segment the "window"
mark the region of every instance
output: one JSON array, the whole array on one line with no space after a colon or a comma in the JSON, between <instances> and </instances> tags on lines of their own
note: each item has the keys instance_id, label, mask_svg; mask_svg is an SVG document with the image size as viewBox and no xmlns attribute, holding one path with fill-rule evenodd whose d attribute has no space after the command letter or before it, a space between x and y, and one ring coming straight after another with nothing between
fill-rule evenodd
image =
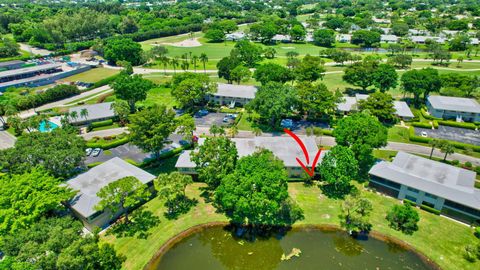
<instances>
[{"instance_id":1,"label":"window","mask_svg":"<svg viewBox=\"0 0 480 270\"><path fill-rule=\"evenodd\" d=\"M89 219L87 220L92 220L96 218L105 212L103 211L98 211L87 218Z\"/></svg>"},{"instance_id":2,"label":"window","mask_svg":"<svg viewBox=\"0 0 480 270\"><path fill-rule=\"evenodd\" d=\"M418 193L419 191L419 190L414 188L408 187L407 186L407 190L413 192L414 193Z\"/></svg>"},{"instance_id":3,"label":"window","mask_svg":"<svg viewBox=\"0 0 480 270\"><path fill-rule=\"evenodd\" d=\"M468 213L477 217L480 217L480 211L463 205L452 201L446 200L444 205L451 208Z\"/></svg>"},{"instance_id":4,"label":"window","mask_svg":"<svg viewBox=\"0 0 480 270\"><path fill-rule=\"evenodd\" d=\"M434 199L436 200L438 197L434 195L429 193L425 193L425 196L429 198Z\"/></svg>"}]
</instances>

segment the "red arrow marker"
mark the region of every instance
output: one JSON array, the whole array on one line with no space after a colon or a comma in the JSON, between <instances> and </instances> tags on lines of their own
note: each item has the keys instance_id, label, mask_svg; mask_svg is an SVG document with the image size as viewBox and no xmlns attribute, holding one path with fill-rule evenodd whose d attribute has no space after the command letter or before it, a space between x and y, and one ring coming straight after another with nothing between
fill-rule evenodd
<instances>
[{"instance_id":1,"label":"red arrow marker","mask_svg":"<svg viewBox=\"0 0 480 270\"><path fill-rule=\"evenodd\" d=\"M301 148L304 154L306 161L306 166L297 156L296 159L299 164L311 178L312 177L314 176L315 167L317 163L321 153L322 149L319 149L314 159L311 169L308 169L309 163L309 155L307 151L306 147L300 138L295 134L289 130L285 128L284 131L294 139Z\"/></svg>"}]
</instances>

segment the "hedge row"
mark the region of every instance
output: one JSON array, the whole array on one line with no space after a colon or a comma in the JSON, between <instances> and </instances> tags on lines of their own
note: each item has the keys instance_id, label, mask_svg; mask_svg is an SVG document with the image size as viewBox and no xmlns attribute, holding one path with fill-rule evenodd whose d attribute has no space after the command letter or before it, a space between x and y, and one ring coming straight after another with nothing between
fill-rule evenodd
<instances>
[{"instance_id":1,"label":"hedge row","mask_svg":"<svg viewBox=\"0 0 480 270\"><path fill-rule=\"evenodd\" d=\"M420 204L420 207L421 209L434 214L436 215L440 215L440 211L431 207L422 204L421 206Z\"/></svg>"},{"instance_id":2,"label":"hedge row","mask_svg":"<svg viewBox=\"0 0 480 270\"><path fill-rule=\"evenodd\" d=\"M113 140L108 142L87 142L86 145L87 147L92 148L100 148L104 150L110 149L127 143L130 141L130 137L128 136L125 137L117 140Z\"/></svg>"},{"instance_id":3,"label":"hedge row","mask_svg":"<svg viewBox=\"0 0 480 270\"><path fill-rule=\"evenodd\" d=\"M425 128L430 129L432 128L432 125L430 123L422 122L412 122L411 125L415 127Z\"/></svg>"},{"instance_id":4,"label":"hedge row","mask_svg":"<svg viewBox=\"0 0 480 270\"><path fill-rule=\"evenodd\" d=\"M429 114L422 108L421 110L420 108L420 111L422 115L425 119L432 120L441 120L443 119L434 117Z\"/></svg>"},{"instance_id":5,"label":"hedge row","mask_svg":"<svg viewBox=\"0 0 480 270\"><path fill-rule=\"evenodd\" d=\"M437 120L440 125L455 127L460 128L462 128L474 130L478 127L473 123L459 122L454 121L438 120Z\"/></svg>"},{"instance_id":6,"label":"hedge row","mask_svg":"<svg viewBox=\"0 0 480 270\"><path fill-rule=\"evenodd\" d=\"M107 85L111 83L115 80L120 76L120 74L117 74L110 76L100 80L96 82L90 87L85 90L86 91L88 91L102 86Z\"/></svg>"},{"instance_id":7,"label":"hedge row","mask_svg":"<svg viewBox=\"0 0 480 270\"><path fill-rule=\"evenodd\" d=\"M414 202L410 200L407 199L403 199L403 203L406 205L414 206L414 207L416 206L416 202Z\"/></svg>"},{"instance_id":8,"label":"hedge row","mask_svg":"<svg viewBox=\"0 0 480 270\"><path fill-rule=\"evenodd\" d=\"M73 85L67 85L61 84L48 89L43 92L36 94L29 95L16 97L13 103L14 103L17 109L20 110L30 109L31 108L40 106L44 104L52 102L71 97L77 95L81 93L77 86Z\"/></svg>"},{"instance_id":9,"label":"hedge row","mask_svg":"<svg viewBox=\"0 0 480 270\"><path fill-rule=\"evenodd\" d=\"M113 124L113 120L112 119L108 119L108 120L93 122L89 125L89 129L99 128L100 127L109 126Z\"/></svg>"}]
</instances>

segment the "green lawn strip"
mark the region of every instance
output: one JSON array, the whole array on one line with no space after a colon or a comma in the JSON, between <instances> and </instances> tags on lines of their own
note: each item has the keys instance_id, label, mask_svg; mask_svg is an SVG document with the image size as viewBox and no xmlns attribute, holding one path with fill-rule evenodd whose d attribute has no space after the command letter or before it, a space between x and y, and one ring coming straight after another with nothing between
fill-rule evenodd
<instances>
[{"instance_id":1,"label":"green lawn strip","mask_svg":"<svg viewBox=\"0 0 480 270\"><path fill-rule=\"evenodd\" d=\"M121 126L117 123L113 123L112 125L105 126L94 128L89 132L98 131L111 129L118 128Z\"/></svg>"},{"instance_id":2,"label":"green lawn strip","mask_svg":"<svg viewBox=\"0 0 480 270\"><path fill-rule=\"evenodd\" d=\"M87 96L73 101L65 104L66 105L77 105L78 103L86 101L92 99L92 97L96 96L100 97L103 94L107 92L111 92L112 91L108 89L106 90L92 94Z\"/></svg>"},{"instance_id":3,"label":"green lawn strip","mask_svg":"<svg viewBox=\"0 0 480 270\"><path fill-rule=\"evenodd\" d=\"M473 230L467 226L451 220L417 209L420 215L419 230L410 236L405 235L390 228L385 218L386 212L395 204L399 204L398 200L371 192L363 191L362 194L372 201L374 209L371 218L374 230L387 235L395 237L412 245L418 250L439 264L444 270L469 269L476 269L480 266L479 262L473 264L466 261L462 256L466 245L478 241L473 235ZM139 239L130 237L118 238L111 236L102 236L102 240L113 244L119 253L124 255L128 258L124 264L125 269L133 270L142 269L155 253L167 240L181 232L195 225L216 221L226 221L225 216L215 213L215 209L201 198L199 188L204 184L196 183L187 187L187 196L198 199L200 203L188 213L180 216L179 220L166 220L163 215L165 209L162 200L155 198L145 204L146 209L151 211L161 219L160 223L149 231L151 235L146 239ZM328 224L339 225L338 217L342 201L326 198L317 187L307 187L300 183L289 183L289 191L292 197L304 211L305 219L296 224Z\"/></svg>"},{"instance_id":4,"label":"green lawn strip","mask_svg":"<svg viewBox=\"0 0 480 270\"><path fill-rule=\"evenodd\" d=\"M170 108L171 108L177 104L175 100L171 94L171 90L170 88L162 87L158 87L152 89L148 91L146 100L138 103L139 105L150 106L154 104L164 105Z\"/></svg>"},{"instance_id":5,"label":"green lawn strip","mask_svg":"<svg viewBox=\"0 0 480 270\"><path fill-rule=\"evenodd\" d=\"M241 115L241 118L238 123L237 126L238 130L251 131L253 131L252 123L247 119L251 113L245 112Z\"/></svg>"},{"instance_id":6,"label":"green lawn strip","mask_svg":"<svg viewBox=\"0 0 480 270\"><path fill-rule=\"evenodd\" d=\"M394 126L388 129L388 140L390 141L397 142L410 143L409 138L409 129L407 128L396 126Z\"/></svg>"},{"instance_id":7,"label":"green lawn strip","mask_svg":"<svg viewBox=\"0 0 480 270\"><path fill-rule=\"evenodd\" d=\"M107 68L94 68L87 71L68 77L61 80L61 81L66 82L74 82L79 81L91 83L94 83L103 79L119 73L119 70Z\"/></svg>"},{"instance_id":8,"label":"green lawn strip","mask_svg":"<svg viewBox=\"0 0 480 270\"><path fill-rule=\"evenodd\" d=\"M399 151L390 150L386 150L376 149L374 150L373 151L373 156L376 158L381 159L387 161L392 161L393 157L395 157L398 152Z\"/></svg>"}]
</instances>

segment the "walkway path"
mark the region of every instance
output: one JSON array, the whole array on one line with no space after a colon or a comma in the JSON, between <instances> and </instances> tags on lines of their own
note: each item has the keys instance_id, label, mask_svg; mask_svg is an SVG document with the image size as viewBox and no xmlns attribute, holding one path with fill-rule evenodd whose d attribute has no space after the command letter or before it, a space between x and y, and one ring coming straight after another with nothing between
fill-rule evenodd
<instances>
[{"instance_id":1,"label":"walkway path","mask_svg":"<svg viewBox=\"0 0 480 270\"><path fill-rule=\"evenodd\" d=\"M99 87L89 91L84 92L78 95L73 96L68 98L53 102L45 104L34 109L25 110L20 112L19 115L22 118L27 118L36 114L36 111L41 111L58 107L64 106L64 105L80 99L85 98L89 96L94 94L98 94L103 91L110 90L110 88L107 84L106 86Z\"/></svg>"},{"instance_id":2,"label":"walkway path","mask_svg":"<svg viewBox=\"0 0 480 270\"><path fill-rule=\"evenodd\" d=\"M0 132L0 149L4 149L9 148L14 146L16 139L15 137L6 131L2 130Z\"/></svg>"},{"instance_id":3,"label":"walkway path","mask_svg":"<svg viewBox=\"0 0 480 270\"><path fill-rule=\"evenodd\" d=\"M31 54L35 55L39 55L46 56L51 54L54 52L45 49L37 48L36 48L24 43L19 43L21 51L22 50L28 52Z\"/></svg>"}]
</instances>

